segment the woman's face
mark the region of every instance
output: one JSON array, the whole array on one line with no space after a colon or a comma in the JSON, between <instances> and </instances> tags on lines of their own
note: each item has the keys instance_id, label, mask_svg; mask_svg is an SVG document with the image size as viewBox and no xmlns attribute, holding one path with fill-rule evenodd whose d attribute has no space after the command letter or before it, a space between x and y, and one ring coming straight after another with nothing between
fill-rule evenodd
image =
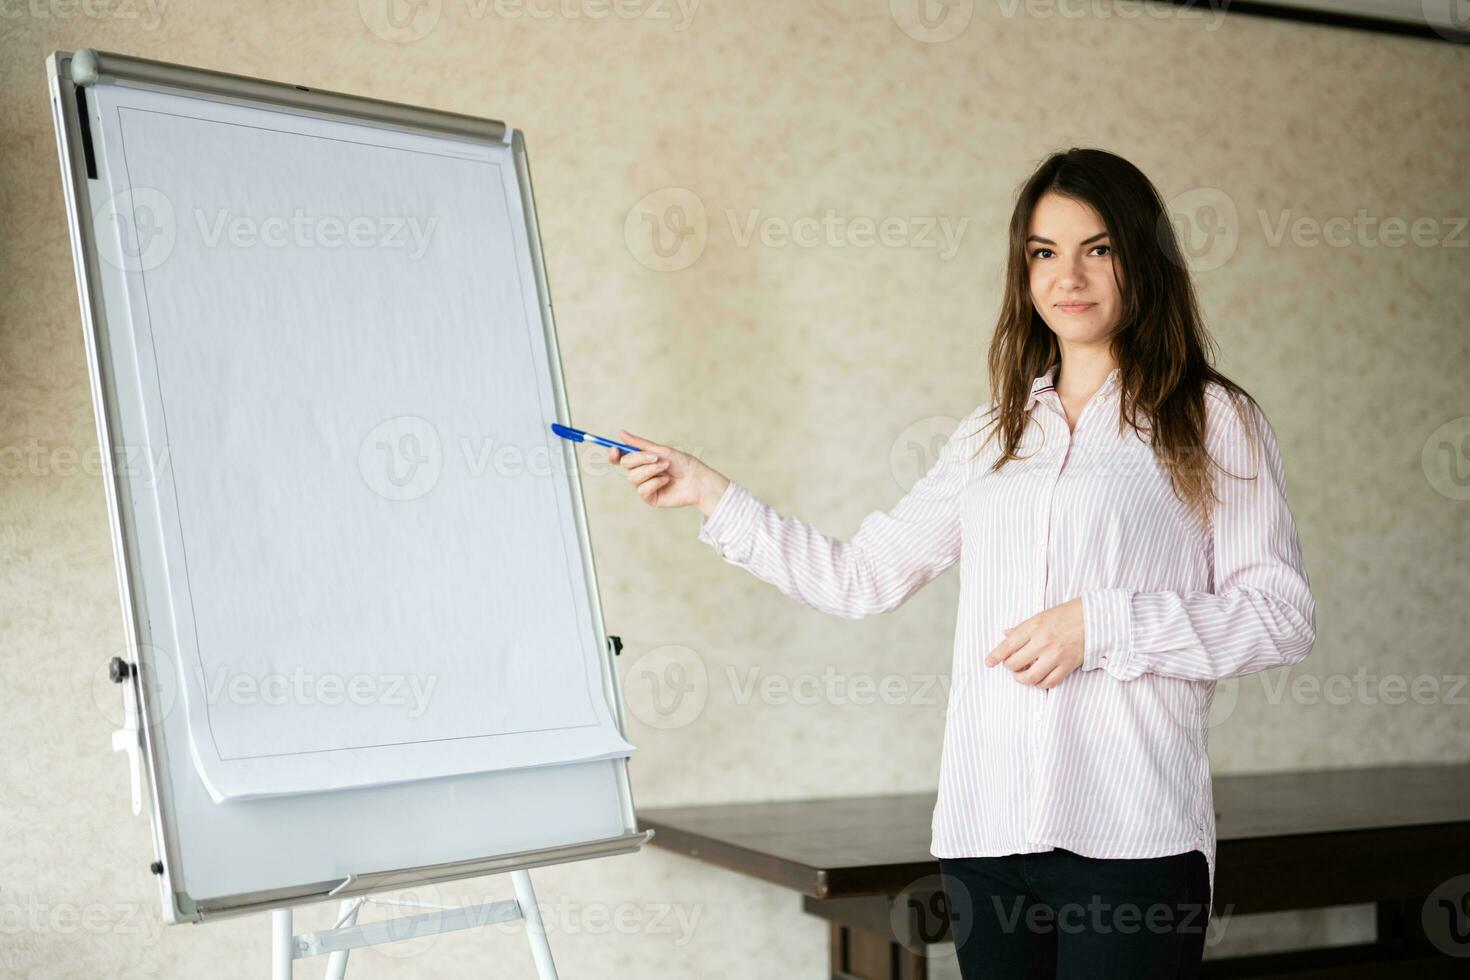
<instances>
[{"instance_id":1,"label":"woman's face","mask_svg":"<svg viewBox=\"0 0 1470 980\"><path fill-rule=\"evenodd\" d=\"M1117 325L1121 307L1119 284L1120 275L1103 218L1089 205L1050 191L1038 201L1032 215L1026 243L1029 282L1032 304L1061 342L1082 345L1096 345L1108 341Z\"/></svg>"}]
</instances>

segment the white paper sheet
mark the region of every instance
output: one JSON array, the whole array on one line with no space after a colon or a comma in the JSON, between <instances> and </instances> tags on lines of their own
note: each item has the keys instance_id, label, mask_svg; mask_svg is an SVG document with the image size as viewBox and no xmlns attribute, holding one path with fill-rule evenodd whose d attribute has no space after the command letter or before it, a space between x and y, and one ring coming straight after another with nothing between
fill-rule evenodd
<instances>
[{"instance_id":1,"label":"white paper sheet","mask_svg":"<svg viewBox=\"0 0 1470 980\"><path fill-rule=\"evenodd\" d=\"M629 755L608 707L564 448L548 429L557 418L552 365L542 330L519 193L509 150L103 86L96 88L115 204L116 261L125 267L142 389L158 396L149 411L147 458L166 465L135 478L158 480L181 681L196 767L216 802Z\"/></svg>"}]
</instances>

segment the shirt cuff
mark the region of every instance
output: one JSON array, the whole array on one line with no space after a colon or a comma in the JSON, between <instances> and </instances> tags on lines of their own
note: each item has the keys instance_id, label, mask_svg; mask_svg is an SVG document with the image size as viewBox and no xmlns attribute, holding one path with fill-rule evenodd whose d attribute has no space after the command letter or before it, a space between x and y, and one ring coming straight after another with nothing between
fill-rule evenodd
<instances>
[{"instance_id":1,"label":"shirt cuff","mask_svg":"<svg viewBox=\"0 0 1470 980\"><path fill-rule=\"evenodd\" d=\"M1130 640L1132 631L1131 590L1118 588L1092 590L1083 594L1084 646L1082 670L1102 668L1114 676L1124 677L1133 653Z\"/></svg>"},{"instance_id":2,"label":"shirt cuff","mask_svg":"<svg viewBox=\"0 0 1470 980\"><path fill-rule=\"evenodd\" d=\"M740 545L747 540L753 529L762 503L750 491L735 481L731 480L713 510L701 521L698 531L698 539L710 545L724 558L731 558L732 551L738 555Z\"/></svg>"}]
</instances>

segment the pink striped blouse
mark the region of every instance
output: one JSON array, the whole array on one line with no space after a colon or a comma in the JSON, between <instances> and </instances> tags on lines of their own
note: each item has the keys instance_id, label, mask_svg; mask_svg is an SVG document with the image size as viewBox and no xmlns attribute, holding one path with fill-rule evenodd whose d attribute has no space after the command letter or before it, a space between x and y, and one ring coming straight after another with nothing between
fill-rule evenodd
<instances>
[{"instance_id":1,"label":"pink striped blouse","mask_svg":"<svg viewBox=\"0 0 1470 980\"><path fill-rule=\"evenodd\" d=\"M869 513L850 541L837 540L792 517L783 518L743 486L732 481L698 533L721 556L817 610L851 619L893 610L958 559L961 577L950 690L931 849L936 857L991 856L1065 848L1098 859L1154 857L1201 850L1207 859L1212 898L1215 873L1215 828L1207 740L1215 681L1301 661L1315 642L1315 608L1286 496L1284 471L1273 430L1257 408L1247 408L1258 437L1254 454L1236 409L1222 388L1209 386L1206 449L1227 471L1247 478L1216 477L1221 501L1208 525L1179 501L1148 444L1130 429L1118 433L1118 370L1113 372L1086 405L1073 432L1053 385L1055 365L1033 383L1026 409L1032 413L1016 459L992 474L998 438L973 460L993 406L982 406L961 421L934 465L890 511ZM1020 684L1005 666L985 667L984 658L1012 625L1080 595L1084 603L1085 642L1083 666L1051 690Z\"/></svg>"}]
</instances>

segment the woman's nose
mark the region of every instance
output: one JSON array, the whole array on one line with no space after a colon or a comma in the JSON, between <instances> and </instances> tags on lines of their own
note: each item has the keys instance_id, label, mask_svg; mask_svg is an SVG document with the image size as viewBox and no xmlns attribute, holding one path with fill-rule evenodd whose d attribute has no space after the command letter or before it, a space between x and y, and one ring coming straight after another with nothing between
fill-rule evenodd
<instances>
[{"instance_id":1,"label":"woman's nose","mask_svg":"<svg viewBox=\"0 0 1470 980\"><path fill-rule=\"evenodd\" d=\"M1066 265L1062 270L1058 278L1058 284L1065 289L1083 288L1086 284L1085 273L1080 263L1073 262Z\"/></svg>"}]
</instances>

